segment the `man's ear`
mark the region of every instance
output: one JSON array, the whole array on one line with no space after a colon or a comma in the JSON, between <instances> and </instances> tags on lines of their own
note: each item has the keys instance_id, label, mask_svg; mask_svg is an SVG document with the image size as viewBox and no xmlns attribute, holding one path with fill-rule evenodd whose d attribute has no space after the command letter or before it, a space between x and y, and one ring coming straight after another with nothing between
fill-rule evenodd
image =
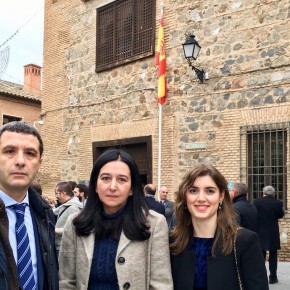
<instances>
[{"instance_id":1,"label":"man's ear","mask_svg":"<svg viewBox=\"0 0 290 290\"><path fill-rule=\"evenodd\" d=\"M38 172L40 172L41 171L42 159L43 158L40 158L39 163Z\"/></svg>"}]
</instances>

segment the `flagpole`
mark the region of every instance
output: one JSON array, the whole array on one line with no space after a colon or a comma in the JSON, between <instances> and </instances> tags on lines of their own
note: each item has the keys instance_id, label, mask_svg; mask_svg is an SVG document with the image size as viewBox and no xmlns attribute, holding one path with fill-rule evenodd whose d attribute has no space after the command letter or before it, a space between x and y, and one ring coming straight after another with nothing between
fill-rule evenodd
<instances>
[{"instance_id":1,"label":"flagpole","mask_svg":"<svg viewBox=\"0 0 290 290\"><path fill-rule=\"evenodd\" d=\"M158 199L160 202L160 193L159 193L161 185L161 165L162 149L161 151L162 145L161 147L162 143L162 106L159 102L159 124L158 143L158 182L157 186L158 192ZM163 12L164 4L162 0L160 4L161 13L160 17L162 20L163 16Z\"/></svg>"},{"instance_id":2,"label":"flagpole","mask_svg":"<svg viewBox=\"0 0 290 290\"><path fill-rule=\"evenodd\" d=\"M159 104L159 132L158 149L158 187L157 185L158 191L158 199L160 202L160 197L159 192L161 185L161 160L162 152L161 148L162 142L162 106L163 105Z\"/></svg>"}]
</instances>

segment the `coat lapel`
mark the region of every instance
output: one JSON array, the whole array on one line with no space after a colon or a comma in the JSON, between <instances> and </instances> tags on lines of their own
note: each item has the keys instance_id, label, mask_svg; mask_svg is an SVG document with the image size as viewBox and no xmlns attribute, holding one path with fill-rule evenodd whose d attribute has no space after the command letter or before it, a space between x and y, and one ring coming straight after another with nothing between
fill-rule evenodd
<instances>
[{"instance_id":1,"label":"coat lapel","mask_svg":"<svg viewBox=\"0 0 290 290\"><path fill-rule=\"evenodd\" d=\"M130 240L124 235L123 230L120 237L120 239L117 251L117 257L131 242L131 240Z\"/></svg>"},{"instance_id":2,"label":"coat lapel","mask_svg":"<svg viewBox=\"0 0 290 290\"><path fill-rule=\"evenodd\" d=\"M229 289L233 290L236 289L234 285L236 285L237 278L236 275L236 269L232 254L228 255L217 255L216 258L210 257L208 259L208 277L211 277L211 279L208 279L208 288L209 290L220 289Z\"/></svg>"},{"instance_id":3,"label":"coat lapel","mask_svg":"<svg viewBox=\"0 0 290 290\"><path fill-rule=\"evenodd\" d=\"M92 259L94 251L95 238L95 234L93 233L92 233L88 236L81 236L80 238L83 244L83 247L86 255L87 261L88 262L90 262L86 264L90 267L90 266Z\"/></svg>"},{"instance_id":4,"label":"coat lapel","mask_svg":"<svg viewBox=\"0 0 290 290\"><path fill-rule=\"evenodd\" d=\"M208 289L224 289L223 286L223 282L226 277L224 277L223 272L224 267L225 269L225 264L224 257L220 256L215 258L211 257L208 258L208 277L212 277L212 279L208 279L207 281L208 285Z\"/></svg>"},{"instance_id":5,"label":"coat lapel","mask_svg":"<svg viewBox=\"0 0 290 290\"><path fill-rule=\"evenodd\" d=\"M181 290L192 290L194 286L195 272L195 268L196 258L194 254L195 253L193 253L187 249L187 250L176 256L171 255L171 261L173 278L174 282L174 289ZM183 278L186 277L186 279Z\"/></svg>"}]
</instances>

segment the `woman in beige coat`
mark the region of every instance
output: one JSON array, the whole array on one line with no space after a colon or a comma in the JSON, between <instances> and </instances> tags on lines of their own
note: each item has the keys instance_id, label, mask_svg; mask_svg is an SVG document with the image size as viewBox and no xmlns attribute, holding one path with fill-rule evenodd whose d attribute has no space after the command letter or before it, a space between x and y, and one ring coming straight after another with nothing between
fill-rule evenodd
<instances>
[{"instance_id":1,"label":"woman in beige coat","mask_svg":"<svg viewBox=\"0 0 290 290\"><path fill-rule=\"evenodd\" d=\"M146 205L137 167L132 157L124 151L115 149L109 149L100 156L93 167L90 182L90 190L87 204L81 213L76 216L71 216L65 225L59 259L60 289L95 290L105 289L110 290L128 289L139 290L173 290L169 255L167 223L164 217L153 211L149 211Z\"/></svg>"}]
</instances>

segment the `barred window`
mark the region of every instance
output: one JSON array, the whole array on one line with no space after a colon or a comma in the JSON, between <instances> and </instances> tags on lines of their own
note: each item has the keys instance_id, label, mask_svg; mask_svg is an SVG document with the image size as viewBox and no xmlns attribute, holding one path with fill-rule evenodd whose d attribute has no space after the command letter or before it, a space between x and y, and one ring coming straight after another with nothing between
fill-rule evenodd
<instances>
[{"instance_id":1,"label":"barred window","mask_svg":"<svg viewBox=\"0 0 290 290\"><path fill-rule=\"evenodd\" d=\"M96 73L128 62L143 58L154 54L155 32L155 12L156 0L118 0L97 9L97 28L96 51Z\"/></svg>"},{"instance_id":2,"label":"barred window","mask_svg":"<svg viewBox=\"0 0 290 290\"><path fill-rule=\"evenodd\" d=\"M275 188L276 198L282 200L286 208L287 202L287 186L290 172L287 167L287 146L289 149L289 132L290 128L289 123L273 123L275 124L270 124L251 126L244 126L240 128L241 138L241 177L248 185L248 191L249 199L252 200L262 196L262 190L264 186L270 185Z\"/></svg>"}]
</instances>

